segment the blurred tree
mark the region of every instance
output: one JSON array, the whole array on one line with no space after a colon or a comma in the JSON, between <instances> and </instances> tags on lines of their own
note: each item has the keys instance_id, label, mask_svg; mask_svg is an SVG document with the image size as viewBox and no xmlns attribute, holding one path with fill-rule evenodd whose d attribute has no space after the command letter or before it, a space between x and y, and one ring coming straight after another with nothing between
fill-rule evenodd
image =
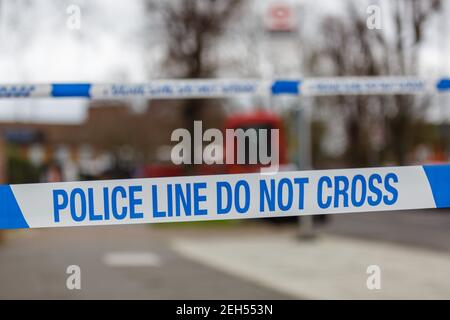
<instances>
[{"instance_id":1,"label":"blurred tree","mask_svg":"<svg viewBox=\"0 0 450 320\"><path fill-rule=\"evenodd\" d=\"M213 76L217 68L217 57L213 56L211 49L224 32L230 19L239 7L241 0L185 0L167 1L147 0L149 13L160 12L162 19L166 48L166 55L164 72L165 76L177 78L205 78ZM184 115L187 129L193 130L193 120L199 120L202 112L202 107L208 104L207 100L188 99L184 103Z\"/></svg>"},{"instance_id":2,"label":"blurred tree","mask_svg":"<svg viewBox=\"0 0 450 320\"><path fill-rule=\"evenodd\" d=\"M6 151L7 163L7 183L12 184L35 183L40 181L40 177L42 173L42 169L35 166L28 160L21 155L17 147L13 146L8 146Z\"/></svg>"},{"instance_id":3,"label":"blurred tree","mask_svg":"<svg viewBox=\"0 0 450 320\"><path fill-rule=\"evenodd\" d=\"M347 1L347 14L343 16L330 16L324 20L321 27L324 40L309 57L310 72L317 74L329 73L330 66L334 75L345 76L418 75L418 57L421 45L426 39L426 27L431 18L440 11L442 0L395 0L382 3L383 29L369 29L366 24L367 18L365 7L355 1ZM420 136L414 133L423 127L424 111L429 105L429 98L407 95L398 95L394 96L342 96L331 98L321 98L323 104L339 105L339 114L343 117L348 143L345 157L348 163L353 166L373 165L385 161L393 161L401 165L407 163L407 156L414 146L420 143Z\"/></svg>"},{"instance_id":4,"label":"blurred tree","mask_svg":"<svg viewBox=\"0 0 450 320\"><path fill-rule=\"evenodd\" d=\"M151 11L158 10L162 16L162 21L165 31L165 39L167 44L166 63L166 70L167 76L171 76L179 78L194 78L209 77L213 75L216 68L216 59L210 55L210 49L223 33L229 20L239 7L241 0L193 0L161 1L149 0L148 7Z\"/></svg>"}]
</instances>

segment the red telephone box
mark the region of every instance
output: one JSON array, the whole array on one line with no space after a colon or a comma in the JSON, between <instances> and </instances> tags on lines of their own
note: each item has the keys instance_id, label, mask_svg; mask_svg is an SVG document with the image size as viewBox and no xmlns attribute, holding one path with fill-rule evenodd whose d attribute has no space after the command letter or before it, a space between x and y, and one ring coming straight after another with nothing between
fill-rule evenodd
<instances>
[{"instance_id":1,"label":"red telephone box","mask_svg":"<svg viewBox=\"0 0 450 320\"><path fill-rule=\"evenodd\" d=\"M233 115L225 121L225 129L243 129L244 131L248 129L255 129L257 130L266 129L269 133L271 129L279 129L279 134L278 149L279 153L278 157L279 165L285 165L287 161L287 147L284 128L282 120L277 114L267 111L259 110L257 111ZM234 151L235 158L232 164L226 165L226 173L244 173L259 172L262 167L266 167L266 165L262 165L258 159L257 164L248 164L250 163L240 164L237 163L236 147L236 143L234 143L235 153ZM269 153L276 149L271 144L271 138L267 139ZM257 145L263 141L256 141ZM246 145L246 154L248 154L248 149Z\"/></svg>"}]
</instances>

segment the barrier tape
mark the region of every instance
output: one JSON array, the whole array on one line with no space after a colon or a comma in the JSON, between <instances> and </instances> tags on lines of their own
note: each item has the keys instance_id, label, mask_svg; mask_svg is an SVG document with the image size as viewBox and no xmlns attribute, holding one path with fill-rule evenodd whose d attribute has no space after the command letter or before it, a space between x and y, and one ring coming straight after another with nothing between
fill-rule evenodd
<instances>
[{"instance_id":1,"label":"barrier tape","mask_svg":"<svg viewBox=\"0 0 450 320\"><path fill-rule=\"evenodd\" d=\"M69 97L78 97L96 99L144 98L163 99L190 98L209 98L232 97L239 95L256 95L260 94L283 95L303 95L312 96L333 95L386 94L418 94L438 92L450 92L450 78L442 78L433 80L415 77L337 77L333 78L311 78L299 80L276 80L272 81L249 79L245 80L239 79L197 79L175 80L159 80L141 84L101 84L79 83L41 84L6 84L0 85L0 98L33 98L52 97L56 98Z\"/></svg>"},{"instance_id":2,"label":"barrier tape","mask_svg":"<svg viewBox=\"0 0 450 320\"><path fill-rule=\"evenodd\" d=\"M424 166L386 167L374 168L281 172L274 174L252 174L180 177L75 182L5 185L0 186L0 229L81 226L216 220L278 217L325 214L450 207L450 165L431 165Z\"/></svg>"}]
</instances>

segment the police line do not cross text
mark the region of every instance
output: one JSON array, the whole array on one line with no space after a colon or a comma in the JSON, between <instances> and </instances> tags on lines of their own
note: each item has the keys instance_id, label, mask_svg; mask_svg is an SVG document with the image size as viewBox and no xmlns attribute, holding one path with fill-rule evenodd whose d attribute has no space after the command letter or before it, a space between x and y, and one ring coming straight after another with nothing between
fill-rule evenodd
<instances>
[{"instance_id":1,"label":"police line do not cross text","mask_svg":"<svg viewBox=\"0 0 450 320\"><path fill-rule=\"evenodd\" d=\"M190 177L191 182L183 178L173 179L140 179L126 183L114 183L104 186L75 186L71 188L53 188L52 193L52 204L53 222L67 224L91 222L148 221L158 222L221 219L226 219L230 216L236 218L301 214L307 209L339 211L348 208L391 206L395 204L398 198L397 184L400 178L393 172L386 173L356 174L352 176L340 175L303 176L299 174L290 173L267 176L256 174L233 176Z\"/></svg>"}]
</instances>

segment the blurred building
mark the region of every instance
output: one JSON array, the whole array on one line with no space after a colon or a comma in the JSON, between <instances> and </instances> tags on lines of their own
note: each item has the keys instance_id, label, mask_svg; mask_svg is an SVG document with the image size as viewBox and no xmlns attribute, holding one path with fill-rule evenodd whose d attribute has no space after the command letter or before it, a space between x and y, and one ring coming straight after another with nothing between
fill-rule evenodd
<instances>
[{"instance_id":1,"label":"blurred building","mask_svg":"<svg viewBox=\"0 0 450 320\"><path fill-rule=\"evenodd\" d=\"M65 180L75 180L82 176L99 178L104 172L118 167L131 171L139 166L170 161L170 144L172 131L178 128L186 127L184 109L181 101L170 100L145 102L142 108L134 108L130 103L122 101L92 101L88 110L87 116L84 122L77 124L31 123L19 122L0 122L0 134L5 146L0 149L3 161L12 156L28 162L36 167L44 167L52 163L58 163L64 172ZM220 127L223 123L223 115L217 102L209 108L204 108L199 117L208 127Z\"/></svg>"}]
</instances>

